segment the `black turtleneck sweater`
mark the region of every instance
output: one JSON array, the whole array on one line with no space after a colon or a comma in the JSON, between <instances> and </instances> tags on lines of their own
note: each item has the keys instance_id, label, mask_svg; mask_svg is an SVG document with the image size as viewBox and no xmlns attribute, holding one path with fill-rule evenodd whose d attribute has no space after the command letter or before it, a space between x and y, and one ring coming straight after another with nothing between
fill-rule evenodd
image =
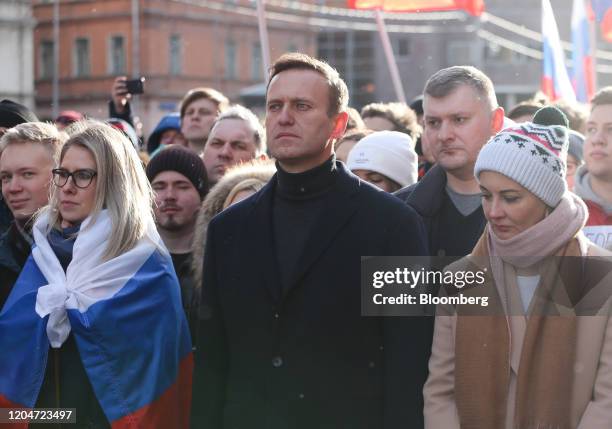
<instances>
[{"instance_id":1,"label":"black turtleneck sweater","mask_svg":"<svg viewBox=\"0 0 612 429\"><path fill-rule=\"evenodd\" d=\"M284 291L289 288L306 243L309 238L316 237L316 231L313 231L315 223L321 214L324 207L325 197L336 181L337 173L335 162L335 154L321 165L302 173L286 173L277 162L277 184L273 206L273 225L275 248L281 282Z\"/></svg>"}]
</instances>

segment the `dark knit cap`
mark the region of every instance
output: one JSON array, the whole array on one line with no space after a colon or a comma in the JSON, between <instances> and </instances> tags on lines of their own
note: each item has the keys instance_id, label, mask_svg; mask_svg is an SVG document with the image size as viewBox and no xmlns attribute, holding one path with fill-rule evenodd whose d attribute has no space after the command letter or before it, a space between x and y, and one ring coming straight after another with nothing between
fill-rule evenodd
<instances>
[{"instance_id":1,"label":"dark knit cap","mask_svg":"<svg viewBox=\"0 0 612 429\"><path fill-rule=\"evenodd\" d=\"M0 127L11 128L22 123L31 122L38 122L36 115L25 106L7 99L0 101Z\"/></svg>"},{"instance_id":2,"label":"dark knit cap","mask_svg":"<svg viewBox=\"0 0 612 429\"><path fill-rule=\"evenodd\" d=\"M187 149L180 146L170 147L162 150L151 159L147 166L146 171L147 177L151 183L159 173L166 171L175 171L185 176L194 186L202 198L206 195L207 189L207 174L202 159L195 153Z\"/></svg>"}]
</instances>

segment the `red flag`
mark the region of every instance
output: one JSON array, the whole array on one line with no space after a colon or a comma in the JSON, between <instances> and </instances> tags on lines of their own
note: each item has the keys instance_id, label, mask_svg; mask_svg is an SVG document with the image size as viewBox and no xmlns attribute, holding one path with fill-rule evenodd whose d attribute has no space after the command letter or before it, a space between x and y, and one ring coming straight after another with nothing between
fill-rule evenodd
<instances>
[{"instance_id":1,"label":"red flag","mask_svg":"<svg viewBox=\"0 0 612 429\"><path fill-rule=\"evenodd\" d=\"M427 12L457 10L463 10L475 16L480 16L484 10L484 0L348 0L348 7L354 9L377 9L392 12Z\"/></svg>"}]
</instances>

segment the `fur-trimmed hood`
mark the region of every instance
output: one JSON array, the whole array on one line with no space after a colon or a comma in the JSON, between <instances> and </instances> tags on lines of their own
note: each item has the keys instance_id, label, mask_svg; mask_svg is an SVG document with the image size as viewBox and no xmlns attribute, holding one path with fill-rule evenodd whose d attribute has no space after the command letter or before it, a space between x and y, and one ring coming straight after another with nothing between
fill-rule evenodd
<instances>
[{"instance_id":1,"label":"fur-trimmed hood","mask_svg":"<svg viewBox=\"0 0 612 429\"><path fill-rule=\"evenodd\" d=\"M270 160L253 160L251 162L240 164L228 170L218 183L212 187L201 206L195 228L192 250L193 254L193 275L196 289L201 288L204 252L208 225L212 218L223 210L223 206L226 199L234 187L245 180L253 178L261 180L264 184L268 182L275 173L276 169L274 162Z\"/></svg>"}]
</instances>

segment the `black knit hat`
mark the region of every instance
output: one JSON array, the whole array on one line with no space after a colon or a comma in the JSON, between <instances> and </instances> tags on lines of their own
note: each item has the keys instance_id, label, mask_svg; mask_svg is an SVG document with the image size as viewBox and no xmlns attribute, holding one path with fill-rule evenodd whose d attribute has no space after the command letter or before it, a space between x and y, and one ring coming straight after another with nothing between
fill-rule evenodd
<instances>
[{"instance_id":1,"label":"black knit hat","mask_svg":"<svg viewBox=\"0 0 612 429\"><path fill-rule=\"evenodd\" d=\"M31 122L38 122L38 119L35 114L26 107L20 104L7 99L0 101L0 127L11 128L22 123Z\"/></svg>"},{"instance_id":2,"label":"black knit hat","mask_svg":"<svg viewBox=\"0 0 612 429\"><path fill-rule=\"evenodd\" d=\"M151 183L159 173L166 171L175 171L183 175L190 180L202 198L206 195L207 189L207 176L205 167L201 158L195 153L180 146L171 146L162 150L151 159L147 166L146 171L147 177Z\"/></svg>"}]
</instances>

